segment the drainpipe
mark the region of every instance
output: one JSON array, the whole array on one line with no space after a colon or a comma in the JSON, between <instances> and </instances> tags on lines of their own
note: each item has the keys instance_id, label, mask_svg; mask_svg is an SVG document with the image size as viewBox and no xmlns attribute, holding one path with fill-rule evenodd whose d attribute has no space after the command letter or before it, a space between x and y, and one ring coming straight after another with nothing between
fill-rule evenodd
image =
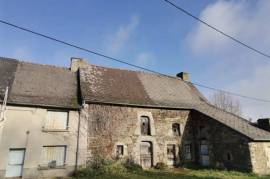
<instances>
[{"instance_id":1,"label":"drainpipe","mask_svg":"<svg viewBox=\"0 0 270 179\"><path fill-rule=\"evenodd\" d=\"M81 108L79 111L78 129L77 136L76 154L75 167L75 173L78 169L78 165L79 153L79 147L80 133L81 118Z\"/></svg>"}]
</instances>

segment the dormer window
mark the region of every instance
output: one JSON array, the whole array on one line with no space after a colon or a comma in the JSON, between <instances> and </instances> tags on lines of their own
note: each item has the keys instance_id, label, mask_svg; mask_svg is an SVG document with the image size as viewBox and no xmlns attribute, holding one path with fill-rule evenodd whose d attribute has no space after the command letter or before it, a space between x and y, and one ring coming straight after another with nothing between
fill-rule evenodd
<instances>
[{"instance_id":1,"label":"dormer window","mask_svg":"<svg viewBox=\"0 0 270 179\"><path fill-rule=\"evenodd\" d=\"M151 135L150 126L150 121L149 117L145 116L141 116L141 135Z\"/></svg>"}]
</instances>

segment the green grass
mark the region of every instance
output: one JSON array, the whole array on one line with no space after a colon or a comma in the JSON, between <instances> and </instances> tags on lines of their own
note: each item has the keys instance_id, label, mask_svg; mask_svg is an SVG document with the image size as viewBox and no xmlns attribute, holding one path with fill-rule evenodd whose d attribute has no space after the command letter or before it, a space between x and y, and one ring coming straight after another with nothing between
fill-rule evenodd
<instances>
[{"instance_id":1,"label":"green grass","mask_svg":"<svg viewBox=\"0 0 270 179\"><path fill-rule=\"evenodd\" d=\"M93 176L91 176L91 178L96 179L258 179L270 179L270 176L258 176L254 174L250 173L245 173L233 171L224 171L209 169L198 169L198 170L182 168L177 168L179 169L170 169L162 171L153 169L144 171L128 172L122 173L118 175L116 174L113 175L104 173ZM84 178L77 178L80 179L85 179L88 177Z\"/></svg>"}]
</instances>

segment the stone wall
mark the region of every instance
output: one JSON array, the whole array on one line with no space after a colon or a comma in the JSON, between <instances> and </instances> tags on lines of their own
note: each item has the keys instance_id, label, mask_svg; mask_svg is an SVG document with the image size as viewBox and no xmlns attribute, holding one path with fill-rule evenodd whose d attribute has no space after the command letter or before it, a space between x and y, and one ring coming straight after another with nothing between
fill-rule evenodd
<instances>
[{"instance_id":1,"label":"stone wall","mask_svg":"<svg viewBox=\"0 0 270 179\"><path fill-rule=\"evenodd\" d=\"M89 130L88 141L89 156L98 153L102 153L102 155L113 156L116 154L116 144L122 144L126 150L124 153L125 157L131 157L138 163L140 163L140 143L143 141L150 141L153 145L153 166L158 162L162 162L167 163L167 145L172 144L176 145L177 154L180 145L182 137L177 137L173 135L172 128L172 123L179 123L182 129L183 130L191 112L187 110L170 110L154 109L131 107L126 107L106 105L96 105L92 104L84 109L88 111ZM147 116L150 118L151 128L151 136L142 136L140 132L140 116Z\"/></svg>"},{"instance_id":2,"label":"stone wall","mask_svg":"<svg viewBox=\"0 0 270 179\"><path fill-rule=\"evenodd\" d=\"M191 115L191 119L187 124L183 141L192 143L194 149L193 152L193 162L200 164L202 162L202 158L200 154L200 144L203 142L208 145L209 153L209 166L214 167L232 169L244 170L251 171L251 162L248 141L249 143L249 139L236 131L203 114L193 111Z\"/></svg>"},{"instance_id":3,"label":"stone wall","mask_svg":"<svg viewBox=\"0 0 270 179\"><path fill-rule=\"evenodd\" d=\"M251 159L254 173L265 174L270 174L270 143L268 142L250 142L249 144L251 156Z\"/></svg>"},{"instance_id":4,"label":"stone wall","mask_svg":"<svg viewBox=\"0 0 270 179\"><path fill-rule=\"evenodd\" d=\"M176 145L177 161L178 164L190 163L201 164L200 145L203 142L208 145L209 155L209 163L210 167L215 167L231 169L246 170L251 171L251 162L249 150L249 139L241 134L199 112L186 110L177 110L155 109L106 105L101 105L91 104L84 109L88 114L89 127L88 144L89 156L98 153L109 156L114 156L117 143L118 144L124 145L125 151L124 155L133 157L137 163L140 163L140 142L145 141L149 141L153 143L153 164L160 162L168 163L167 156L167 145L172 144ZM151 136L142 136L140 133L140 116L149 116L151 120ZM184 153L184 147L187 143L192 145L192 160L185 160ZM172 123L179 123L181 127L181 137L173 136L172 127Z\"/></svg>"}]
</instances>

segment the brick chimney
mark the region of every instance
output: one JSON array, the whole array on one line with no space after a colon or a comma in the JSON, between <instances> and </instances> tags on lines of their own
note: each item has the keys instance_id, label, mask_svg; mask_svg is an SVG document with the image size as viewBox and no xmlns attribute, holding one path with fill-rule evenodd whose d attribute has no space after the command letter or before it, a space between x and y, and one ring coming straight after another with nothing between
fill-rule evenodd
<instances>
[{"instance_id":1,"label":"brick chimney","mask_svg":"<svg viewBox=\"0 0 270 179\"><path fill-rule=\"evenodd\" d=\"M180 78L184 81L189 81L189 73L185 72L181 72L176 75L176 76Z\"/></svg>"},{"instance_id":2,"label":"brick chimney","mask_svg":"<svg viewBox=\"0 0 270 179\"><path fill-rule=\"evenodd\" d=\"M262 119L258 119L257 121L258 127L265 130L270 131L270 118L264 118Z\"/></svg>"},{"instance_id":3,"label":"brick chimney","mask_svg":"<svg viewBox=\"0 0 270 179\"><path fill-rule=\"evenodd\" d=\"M71 71L75 72L78 71L79 68L88 66L89 64L85 59L73 57L71 59L71 63L70 67Z\"/></svg>"}]
</instances>

